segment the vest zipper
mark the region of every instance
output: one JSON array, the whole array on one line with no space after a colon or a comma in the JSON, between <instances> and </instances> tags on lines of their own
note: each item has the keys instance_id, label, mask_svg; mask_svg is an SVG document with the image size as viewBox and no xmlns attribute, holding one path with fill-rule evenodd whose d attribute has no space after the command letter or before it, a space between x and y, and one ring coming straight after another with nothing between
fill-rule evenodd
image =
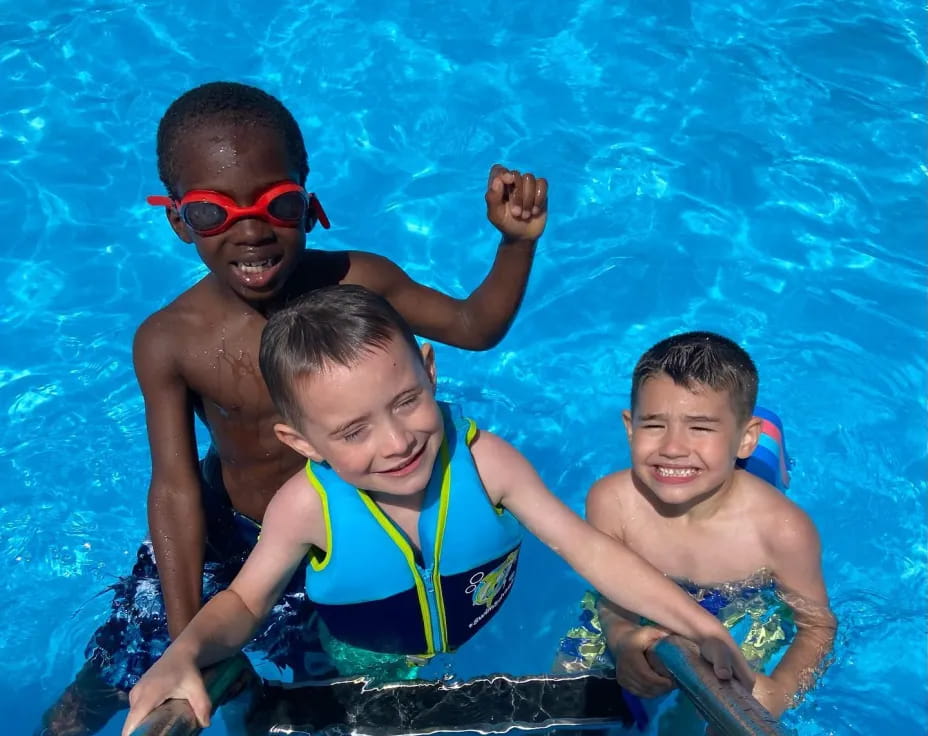
<instances>
[{"instance_id":1,"label":"vest zipper","mask_svg":"<svg viewBox=\"0 0 928 736\"><path fill-rule=\"evenodd\" d=\"M426 625L430 630L434 644L434 652L442 652L446 647L446 642L443 633L443 613L437 599L436 592L436 584L441 584L434 579L436 570L432 567L424 568L417 565L417 570L424 584L428 606L427 617L425 617L426 611L423 611Z\"/></svg>"}]
</instances>

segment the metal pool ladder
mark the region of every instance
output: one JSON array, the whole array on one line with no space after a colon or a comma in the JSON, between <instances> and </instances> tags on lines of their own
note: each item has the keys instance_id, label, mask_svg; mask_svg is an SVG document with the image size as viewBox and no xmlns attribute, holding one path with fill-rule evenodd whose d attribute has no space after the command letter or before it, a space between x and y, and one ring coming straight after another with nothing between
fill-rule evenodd
<instances>
[{"instance_id":1,"label":"metal pool ladder","mask_svg":"<svg viewBox=\"0 0 928 736\"><path fill-rule=\"evenodd\" d=\"M596 727L615 721L622 700L614 678L602 674L522 677L492 676L455 684L413 682L369 687L363 679L301 685L282 685L259 680L244 655L240 654L203 671L207 691L216 708L245 690L258 693L265 709L300 723L314 721L327 727L340 724L350 732L375 736L397 736L410 733L431 734L476 730L486 733L501 733L515 729L527 733L558 727ZM653 651L681 689L719 736L785 736L786 731L738 682L717 680L709 663L702 659L695 644L680 636L669 636L658 642ZM132 736L194 736L201 731L186 700L170 700L159 707L133 732ZM494 697L510 704L516 691L531 704L534 694L548 698L559 690L565 696L529 709L531 715L542 711L550 719L542 722L485 719L475 704L490 704ZM347 703L360 704L388 688L391 699L402 698L406 726L391 717L390 709L372 709L369 724L364 714L352 713ZM461 708L444 709L461 719L456 725L442 719L442 710L430 708L436 697L457 698ZM409 728L410 718L417 723L415 729Z\"/></svg>"}]
</instances>

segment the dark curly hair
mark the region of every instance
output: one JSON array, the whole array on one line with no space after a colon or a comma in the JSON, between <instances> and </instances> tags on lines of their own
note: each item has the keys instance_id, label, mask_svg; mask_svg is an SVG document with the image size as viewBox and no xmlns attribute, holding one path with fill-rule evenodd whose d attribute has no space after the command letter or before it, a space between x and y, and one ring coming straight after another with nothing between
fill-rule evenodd
<instances>
[{"instance_id":1,"label":"dark curly hair","mask_svg":"<svg viewBox=\"0 0 928 736\"><path fill-rule=\"evenodd\" d=\"M291 164L298 173L300 185L304 184L309 171L308 158L302 134L296 121L289 111L277 98L255 87L235 82L211 82L194 88L184 93L171 104L159 122L157 137L157 162L159 175L170 196L179 196L174 188L178 178L177 152L185 134L204 125L226 124L238 127L263 127L281 135Z\"/></svg>"}]
</instances>

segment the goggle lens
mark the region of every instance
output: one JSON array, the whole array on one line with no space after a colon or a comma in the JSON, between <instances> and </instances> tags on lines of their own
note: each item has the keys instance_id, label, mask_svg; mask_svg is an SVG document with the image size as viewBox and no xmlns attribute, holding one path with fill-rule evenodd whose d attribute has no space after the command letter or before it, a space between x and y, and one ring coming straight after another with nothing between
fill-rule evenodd
<instances>
[{"instance_id":1,"label":"goggle lens","mask_svg":"<svg viewBox=\"0 0 928 736\"><path fill-rule=\"evenodd\" d=\"M180 213L185 222L193 229L198 232L203 232L215 229L223 224L229 215L226 209L216 203L200 201L202 202L191 202L181 207Z\"/></svg>"},{"instance_id":2,"label":"goggle lens","mask_svg":"<svg viewBox=\"0 0 928 736\"><path fill-rule=\"evenodd\" d=\"M267 209L270 215L282 221L295 223L299 223L305 215L307 204L307 200L306 196L303 192L293 191L279 195L268 204Z\"/></svg>"}]
</instances>

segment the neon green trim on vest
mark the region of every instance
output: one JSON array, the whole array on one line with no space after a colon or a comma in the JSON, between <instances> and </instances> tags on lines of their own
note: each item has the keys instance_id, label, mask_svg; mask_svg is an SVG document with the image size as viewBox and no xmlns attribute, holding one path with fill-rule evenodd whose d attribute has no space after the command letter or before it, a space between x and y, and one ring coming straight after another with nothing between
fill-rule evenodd
<instances>
[{"instance_id":1,"label":"neon green trim on vest","mask_svg":"<svg viewBox=\"0 0 928 736\"><path fill-rule=\"evenodd\" d=\"M360 489L356 489L362 501L375 519L400 550L404 557L414 581L421 613L427 647L426 656L434 655L437 650L432 629L432 617L425 585L415 561L415 555L409 542L399 531L396 526L370 497L367 493ZM443 650L447 637L447 626L441 587L439 564L450 496L451 475L450 456L446 440L443 440L439 450L439 458L442 465L442 479L440 489L439 509L433 560L432 581L438 616L439 630L442 640L439 644Z\"/></svg>"},{"instance_id":2,"label":"neon green trim on vest","mask_svg":"<svg viewBox=\"0 0 928 736\"><path fill-rule=\"evenodd\" d=\"M423 621L427 650L424 654L431 655L435 653L435 644L432 632L431 618L425 586L416 564L413 551L409 543L372 499L362 489L355 489L370 512L403 554L414 580Z\"/></svg>"},{"instance_id":3,"label":"neon green trim on vest","mask_svg":"<svg viewBox=\"0 0 928 736\"><path fill-rule=\"evenodd\" d=\"M470 418L466 418L468 423L468 428L465 437L465 443L467 447L470 447L475 439L478 432L477 426L474 420Z\"/></svg>"},{"instance_id":4,"label":"neon green trim on vest","mask_svg":"<svg viewBox=\"0 0 928 736\"><path fill-rule=\"evenodd\" d=\"M321 557L319 556L320 550L314 547L308 554L309 561L313 569L317 571L323 570L328 564L331 558L332 536L332 531L327 494L324 488L314 473L311 468L311 464L307 461L306 468L306 474L309 482L319 495L322 505L325 528L326 540L326 548Z\"/></svg>"},{"instance_id":5,"label":"neon green trim on vest","mask_svg":"<svg viewBox=\"0 0 928 736\"><path fill-rule=\"evenodd\" d=\"M478 434L478 428L474 420L469 417L465 419L468 423L468 428L465 437L465 444L469 449ZM493 508L498 516L502 516L505 512L505 508L501 504L496 504Z\"/></svg>"},{"instance_id":6,"label":"neon green trim on vest","mask_svg":"<svg viewBox=\"0 0 928 736\"><path fill-rule=\"evenodd\" d=\"M440 631L443 645L448 641L448 636L444 602L440 578L439 563L441 559L442 547L450 497L451 472L450 457L447 442L443 440L439 451L439 455L443 470L439 501L438 520L434 549L432 578L439 620ZM476 425L471 421L472 428L476 431Z\"/></svg>"}]
</instances>

